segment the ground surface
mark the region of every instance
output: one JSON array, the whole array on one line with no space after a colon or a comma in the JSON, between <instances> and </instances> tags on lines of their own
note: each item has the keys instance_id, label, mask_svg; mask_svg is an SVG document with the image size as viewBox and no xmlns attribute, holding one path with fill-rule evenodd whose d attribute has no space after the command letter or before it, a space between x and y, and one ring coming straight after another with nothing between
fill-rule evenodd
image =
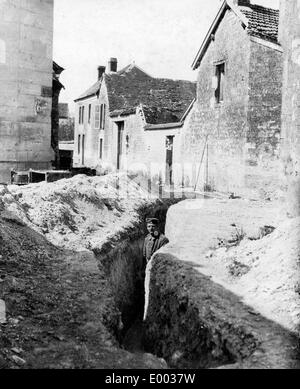
<instances>
[{"instance_id":1,"label":"ground surface","mask_svg":"<svg viewBox=\"0 0 300 389\"><path fill-rule=\"evenodd\" d=\"M36 186L0 188L0 297L6 304L6 323L0 324L0 367L15 368L165 368L166 364L153 356L146 354L132 354L120 348L116 340L122 328L120 313L115 307L113 295L105 275L99 268L94 254L89 249L92 245L100 247L107 240L135 222L138 217L136 209L148 201L138 186L129 182L124 178L118 180L119 190L113 185L117 177L91 178L82 176L52 184L40 184ZM125 196L128 190L130 197Z\"/></svg>"},{"instance_id":2,"label":"ground surface","mask_svg":"<svg viewBox=\"0 0 300 389\"><path fill-rule=\"evenodd\" d=\"M0 187L0 297L6 304L7 323L0 325L0 366L12 368L94 368L135 368L166 367L165 362L140 351L142 328L138 322L131 329L124 343L134 354L121 349L116 341L122 329L120 314L115 306L115 299L106 276L98 265L93 252L100 253L102 248L117 245L118 241L123 239L127 229L134 231L141 216L137 210L154 202L141 187L124 176L91 177L80 176L50 184L43 183L24 187ZM216 293L217 304L222 308L222 299L228 294L225 307L237 298L260 315L261 320L268 320L286 331L298 332L300 314L299 289L299 240L300 219L284 219L276 203L239 200L187 200L171 208L167 220L166 233L171 243L161 251L173 255L202 277L208 276L214 284L206 287L214 294L216 283L223 288L224 293ZM285 339L281 343L285 351ZM276 339L271 347L276 347ZM160 306L167 302L167 297Z\"/></svg>"},{"instance_id":3,"label":"ground surface","mask_svg":"<svg viewBox=\"0 0 300 389\"><path fill-rule=\"evenodd\" d=\"M300 314L300 300L299 296L300 264L299 260L300 238L300 219L285 219L278 204L270 202L247 201L239 199L235 200L187 200L171 207L167 220L166 233L171 243L161 251L172 254L181 260L193 265L196 271L211 277L214 282L218 283L241 298L248 305L252 307L265 317L294 332L299 332Z\"/></svg>"}]
</instances>

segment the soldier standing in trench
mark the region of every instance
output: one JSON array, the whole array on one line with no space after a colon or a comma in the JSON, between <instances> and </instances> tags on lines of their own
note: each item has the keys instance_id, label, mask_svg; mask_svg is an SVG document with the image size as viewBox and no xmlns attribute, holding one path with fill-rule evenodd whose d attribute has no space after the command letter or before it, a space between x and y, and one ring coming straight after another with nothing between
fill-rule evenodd
<instances>
[{"instance_id":1,"label":"soldier standing in trench","mask_svg":"<svg viewBox=\"0 0 300 389\"><path fill-rule=\"evenodd\" d=\"M144 245L143 248L143 275L144 277L146 267L152 256L152 255L162 247L168 243L169 243L169 241L159 230L159 220L155 218L149 218L145 220L147 224L147 229L149 233L145 239Z\"/></svg>"}]
</instances>

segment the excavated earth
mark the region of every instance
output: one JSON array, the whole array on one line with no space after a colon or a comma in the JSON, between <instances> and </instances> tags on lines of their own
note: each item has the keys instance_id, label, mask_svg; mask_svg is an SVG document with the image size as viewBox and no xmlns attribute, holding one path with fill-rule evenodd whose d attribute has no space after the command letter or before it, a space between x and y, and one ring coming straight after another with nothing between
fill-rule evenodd
<instances>
[{"instance_id":1,"label":"excavated earth","mask_svg":"<svg viewBox=\"0 0 300 389\"><path fill-rule=\"evenodd\" d=\"M293 232L298 221L283 221L277 218L276 205L270 203L248 202L241 200L192 200L173 205L179 201L172 199L162 201L143 190L141 184L128 179L126 175L109 175L105 177L78 176L51 184L44 183L25 187L0 187L0 299L6 304L6 322L0 324L0 367L13 369L54 368L130 368L299 368L299 319L300 315L298 273L299 269L298 235ZM152 215L161 219L170 243L156 254L147 266L145 286L141 270L142 246L145 233L145 217Z\"/></svg>"},{"instance_id":2,"label":"excavated earth","mask_svg":"<svg viewBox=\"0 0 300 389\"><path fill-rule=\"evenodd\" d=\"M141 238L144 234L144 219L153 213L164 218L169 205L148 197L137 184L124 177L91 178L79 176L69 180L63 180L57 183L32 185L23 188L13 187L2 187L0 197L0 298L6 304L6 323L0 323L0 367L13 369L60 368L82 369L89 368L137 369L142 368L167 368L165 361L141 350L136 353L127 352L121 343L130 321L135 319L142 307L142 282L137 277L141 259Z\"/></svg>"}]
</instances>

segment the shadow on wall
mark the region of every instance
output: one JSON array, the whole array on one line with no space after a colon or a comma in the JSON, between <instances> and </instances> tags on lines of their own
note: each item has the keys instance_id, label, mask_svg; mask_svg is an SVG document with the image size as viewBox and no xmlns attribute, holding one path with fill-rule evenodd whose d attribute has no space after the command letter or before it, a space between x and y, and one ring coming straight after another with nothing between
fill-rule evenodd
<instances>
[{"instance_id":1,"label":"shadow on wall","mask_svg":"<svg viewBox=\"0 0 300 389\"><path fill-rule=\"evenodd\" d=\"M214 368L229 364L237 368L300 368L299 337L277 324L267 319L242 302L240 298L220 285L216 284L208 277L196 271L193 266L185 265L175 257L168 254L157 254L152 262L152 266L149 289L149 298L145 324L144 344L145 350L165 359L171 368Z\"/></svg>"}]
</instances>

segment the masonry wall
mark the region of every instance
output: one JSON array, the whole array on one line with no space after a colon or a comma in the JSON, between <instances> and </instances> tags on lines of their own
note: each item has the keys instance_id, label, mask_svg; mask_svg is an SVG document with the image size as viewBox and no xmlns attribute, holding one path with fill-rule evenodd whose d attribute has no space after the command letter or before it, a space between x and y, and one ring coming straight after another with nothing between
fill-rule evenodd
<instances>
[{"instance_id":1,"label":"masonry wall","mask_svg":"<svg viewBox=\"0 0 300 389\"><path fill-rule=\"evenodd\" d=\"M99 155L99 140L101 136L103 137L104 131L99 129L95 129L95 106L99 104L99 100L95 97L81 101L76 104L75 124L74 139L74 154L73 165L75 168L84 167L95 169L98 161ZM84 106L84 123L79 123L79 108ZM89 104L91 104L91 119L89 124L88 117ZM79 138L80 134L80 148L78 144ZM83 135L84 137L84 146L83 144ZM83 153L83 146L85 151Z\"/></svg>"},{"instance_id":2,"label":"masonry wall","mask_svg":"<svg viewBox=\"0 0 300 389\"><path fill-rule=\"evenodd\" d=\"M52 94L52 53L53 31L53 0L32 0L28 1L8 0L2 0L0 4L0 84L0 182L8 182L10 178L10 170L13 168L21 170L31 168L49 168L54 156L51 147L51 116Z\"/></svg>"},{"instance_id":3,"label":"masonry wall","mask_svg":"<svg viewBox=\"0 0 300 389\"><path fill-rule=\"evenodd\" d=\"M122 160L121 167L126 169L135 171L138 170L144 170L144 165L146 154L146 146L144 130L144 123L143 118L138 108L136 114L127 116L119 119L124 120L124 126L123 143L122 147L123 151L123 156ZM113 163L116 164L117 156L117 124L114 122L111 128L113 134L114 134L113 138L112 159Z\"/></svg>"},{"instance_id":4,"label":"masonry wall","mask_svg":"<svg viewBox=\"0 0 300 389\"><path fill-rule=\"evenodd\" d=\"M144 158L144 161L147 162L148 169L153 179L161 178L164 183L166 179L166 138L169 136L173 136L173 171L173 180L176 185L180 185L182 182L182 167L180 149L181 148L180 141L181 141L180 134L180 128L174 129L145 130L145 134L146 146L147 153Z\"/></svg>"},{"instance_id":5,"label":"masonry wall","mask_svg":"<svg viewBox=\"0 0 300 389\"><path fill-rule=\"evenodd\" d=\"M300 216L300 0L281 0L280 13L280 41L284 50L284 67L283 90L282 125L282 151L283 171L288 188L287 199L286 198L287 212L291 215L296 216Z\"/></svg>"},{"instance_id":6,"label":"masonry wall","mask_svg":"<svg viewBox=\"0 0 300 389\"><path fill-rule=\"evenodd\" d=\"M117 170L118 127L117 122L124 121L124 129L122 147L121 169L125 169L142 170L141 164L145 161L146 150L144 134L144 123L143 118L138 109L135 114L111 118L109 114L109 104L106 85L102 84L98 97L94 96L78 102L76 106L75 129L75 144L73 165L75 168L86 167L97 170L98 175ZM95 105L106 104L105 126L105 130L95 128ZM84 124L79 124L79 108L85 106ZM82 158L82 136L85 135L85 141L84 162ZM100 139L103 139L103 156L100 160ZM88 122L88 115L89 103L92 107L90 124ZM80 152L78 155L78 140L79 134L81 138Z\"/></svg>"},{"instance_id":7,"label":"masonry wall","mask_svg":"<svg viewBox=\"0 0 300 389\"><path fill-rule=\"evenodd\" d=\"M191 113L190 122L182 134L182 161L188 165L199 165L202 157L206 137L208 134L208 149L205 153L208 163L204 159L201 174L202 179L199 183L200 190L205 185L204 178L207 174L203 169L208 171L208 183L211 188L219 191L232 192L238 192L244 184L244 167L246 138L248 130L247 119L249 66L250 58L250 40L233 11L227 11L215 35L215 39L210 44L198 70L198 77L197 100ZM215 65L220 61L225 61L226 71L223 103L217 104L215 100L215 86L213 80L215 73ZM185 179L190 185L194 185L195 178L198 174L198 167L190 169L190 174L185 174Z\"/></svg>"},{"instance_id":8,"label":"masonry wall","mask_svg":"<svg viewBox=\"0 0 300 389\"><path fill-rule=\"evenodd\" d=\"M251 38L251 49L249 75L249 101L248 116L249 130L247 136L247 154L245 162L246 168L246 174L245 187L250 189L254 196L256 192L260 197L269 197L273 198L280 197L284 189L280 173L281 169L280 160L281 118L282 98L282 88L283 60L282 49L266 42L262 43L255 38Z\"/></svg>"}]
</instances>

